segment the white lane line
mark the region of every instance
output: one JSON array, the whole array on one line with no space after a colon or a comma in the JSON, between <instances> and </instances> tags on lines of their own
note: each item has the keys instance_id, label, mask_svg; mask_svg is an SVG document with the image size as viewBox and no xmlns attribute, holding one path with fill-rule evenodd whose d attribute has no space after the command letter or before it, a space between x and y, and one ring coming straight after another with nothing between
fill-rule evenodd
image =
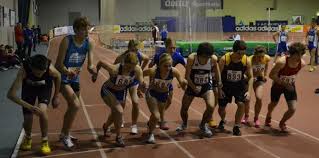
<instances>
[{"instance_id":1,"label":"white lane line","mask_svg":"<svg viewBox=\"0 0 319 158\"><path fill-rule=\"evenodd\" d=\"M105 104L88 104L83 106L88 107L102 106L105 106Z\"/></svg>"},{"instance_id":2,"label":"white lane line","mask_svg":"<svg viewBox=\"0 0 319 158\"><path fill-rule=\"evenodd\" d=\"M266 153L275 158L279 158L281 157L268 150L258 145L252 141L244 137L241 137L241 138L250 144L254 146L260 150Z\"/></svg>"},{"instance_id":3,"label":"white lane line","mask_svg":"<svg viewBox=\"0 0 319 158\"><path fill-rule=\"evenodd\" d=\"M100 149L102 148L102 145L98 138L98 136L95 130L90 117L85 106L84 107L83 105L85 105L85 104L81 96L79 97L81 98L79 98L82 105L82 106L82 108L84 112L87 122L91 131L93 135L95 140L96 140L96 143L99 148L100 153L102 158L107 158L106 153L105 154L104 150Z\"/></svg>"},{"instance_id":4,"label":"white lane line","mask_svg":"<svg viewBox=\"0 0 319 158\"><path fill-rule=\"evenodd\" d=\"M317 142L317 143L319 142L319 138L307 133L297 129L290 126L286 126L289 128L300 134L305 136L309 138L313 141ZM202 116L202 113L195 109L191 107L189 108L197 114L201 116ZM174 100L175 101L179 103L180 105L181 103L181 101L175 98L173 98ZM279 124L279 121L272 119L272 121L278 124ZM264 115L260 114L261 117L265 119L267 117ZM254 111L250 110L250 112L254 114Z\"/></svg>"},{"instance_id":5,"label":"white lane line","mask_svg":"<svg viewBox=\"0 0 319 158\"><path fill-rule=\"evenodd\" d=\"M18 155L18 151L19 153L20 146L23 140L25 133L24 129L22 128L17 142L15 146L14 150L11 156L11 158L16 158Z\"/></svg>"},{"instance_id":6,"label":"white lane line","mask_svg":"<svg viewBox=\"0 0 319 158\"><path fill-rule=\"evenodd\" d=\"M257 137L261 137L266 135L260 134L246 134L248 135L236 136L232 136L216 137L204 139L193 139L189 140L175 141L179 143L197 142L203 141L212 140L237 139L242 138ZM123 149L120 147L117 147L113 148L107 148L95 149L84 151L74 152L58 154L45 156L43 156L47 158L50 157L55 157L71 155L81 154L85 153L96 152L100 150L106 151L108 150ZM166 145L173 144L175 143L171 141L167 142L166 141L164 142L160 142L156 144L151 144L133 145L125 147L127 148L133 148L149 146L160 145Z\"/></svg>"},{"instance_id":7,"label":"white lane line","mask_svg":"<svg viewBox=\"0 0 319 158\"><path fill-rule=\"evenodd\" d=\"M250 144L254 146L260 150L276 158L278 158L280 157L274 154L270 151L260 146L245 138L242 138ZM202 113L195 109L191 107L189 108L192 110L197 114L201 116L202 116ZM181 101L175 98L173 98L174 100L175 101L180 104L182 104ZM234 137L236 137L235 135Z\"/></svg>"},{"instance_id":8,"label":"white lane line","mask_svg":"<svg viewBox=\"0 0 319 158\"><path fill-rule=\"evenodd\" d=\"M293 130L298 133L305 136L311 140L317 143L319 143L319 138L307 133L297 129L290 126L287 126L288 128ZM272 121L278 124L279 124L279 121L272 119ZM259 116L263 117L262 118L266 119L266 116L261 114ZM254 114L254 111L250 110L250 112Z\"/></svg>"}]
</instances>

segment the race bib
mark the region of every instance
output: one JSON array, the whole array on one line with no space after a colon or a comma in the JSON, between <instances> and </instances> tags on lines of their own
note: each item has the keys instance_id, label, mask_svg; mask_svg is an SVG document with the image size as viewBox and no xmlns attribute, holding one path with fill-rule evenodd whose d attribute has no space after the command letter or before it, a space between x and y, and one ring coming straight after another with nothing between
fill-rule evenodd
<instances>
[{"instance_id":1,"label":"race bib","mask_svg":"<svg viewBox=\"0 0 319 158\"><path fill-rule=\"evenodd\" d=\"M195 74L194 77L194 83L197 84L201 85L206 84L209 82L209 74Z\"/></svg>"},{"instance_id":2,"label":"race bib","mask_svg":"<svg viewBox=\"0 0 319 158\"><path fill-rule=\"evenodd\" d=\"M295 81L296 76L294 75L290 76L280 76L280 80L285 84L292 85L296 82Z\"/></svg>"},{"instance_id":3,"label":"race bib","mask_svg":"<svg viewBox=\"0 0 319 158\"><path fill-rule=\"evenodd\" d=\"M28 79L27 81L26 79L27 84L34 86L42 86L46 84L46 81L44 80L37 81L33 81Z\"/></svg>"},{"instance_id":4,"label":"race bib","mask_svg":"<svg viewBox=\"0 0 319 158\"><path fill-rule=\"evenodd\" d=\"M280 38L281 42L286 42L287 40L287 36L281 36Z\"/></svg>"},{"instance_id":5,"label":"race bib","mask_svg":"<svg viewBox=\"0 0 319 158\"><path fill-rule=\"evenodd\" d=\"M227 81L234 82L236 82L242 80L242 72L240 71L228 70L227 73Z\"/></svg>"},{"instance_id":6,"label":"race bib","mask_svg":"<svg viewBox=\"0 0 319 158\"><path fill-rule=\"evenodd\" d=\"M261 72L265 70L265 64L256 64L258 65L253 65L253 71L256 72Z\"/></svg>"},{"instance_id":7,"label":"race bib","mask_svg":"<svg viewBox=\"0 0 319 158\"><path fill-rule=\"evenodd\" d=\"M71 80L76 78L79 74L81 70L81 68L79 67L69 67L68 69L69 71L74 70L72 71L76 72L76 75L72 76L67 76L67 80Z\"/></svg>"},{"instance_id":8,"label":"race bib","mask_svg":"<svg viewBox=\"0 0 319 158\"><path fill-rule=\"evenodd\" d=\"M172 80L168 80L158 79L154 79L153 82L153 86L157 88L164 89L164 90L168 89L171 84Z\"/></svg>"},{"instance_id":9,"label":"race bib","mask_svg":"<svg viewBox=\"0 0 319 158\"><path fill-rule=\"evenodd\" d=\"M133 78L130 76L118 75L116 80L115 85L120 87L124 86L122 87L130 85L133 81Z\"/></svg>"},{"instance_id":10,"label":"race bib","mask_svg":"<svg viewBox=\"0 0 319 158\"><path fill-rule=\"evenodd\" d=\"M315 41L314 40L314 36L309 35L308 37L308 41L311 42Z\"/></svg>"}]
</instances>

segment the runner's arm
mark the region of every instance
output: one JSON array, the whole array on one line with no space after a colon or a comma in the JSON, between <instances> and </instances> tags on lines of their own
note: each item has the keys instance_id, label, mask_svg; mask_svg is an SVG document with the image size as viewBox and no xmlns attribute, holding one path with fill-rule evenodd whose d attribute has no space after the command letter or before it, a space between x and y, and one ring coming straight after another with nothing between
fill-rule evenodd
<instances>
[{"instance_id":1,"label":"runner's arm","mask_svg":"<svg viewBox=\"0 0 319 158\"><path fill-rule=\"evenodd\" d=\"M277 43L276 38L279 34L279 32L277 32L273 33L273 36L272 36L275 43Z\"/></svg>"},{"instance_id":2,"label":"runner's arm","mask_svg":"<svg viewBox=\"0 0 319 158\"><path fill-rule=\"evenodd\" d=\"M253 77L253 73L251 60L247 60L247 71L246 69L247 73L248 81L248 86L249 94L251 94L253 90L253 81L254 81Z\"/></svg>"},{"instance_id":3,"label":"runner's arm","mask_svg":"<svg viewBox=\"0 0 319 158\"><path fill-rule=\"evenodd\" d=\"M213 55L212 58L212 64L214 65L214 69L215 77L218 83L218 88L221 88L222 86L221 73L218 62L218 59L216 55Z\"/></svg>"},{"instance_id":4,"label":"runner's arm","mask_svg":"<svg viewBox=\"0 0 319 158\"><path fill-rule=\"evenodd\" d=\"M54 79L54 83L55 89L54 96L58 96L59 92L60 92L61 80L61 75L59 71L57 71L57 69L52 65L50 65L49 71L50 69L50 74Z\"/></svg>"},{"instance_id":5,"label":"runner's arm","mask_svg":"<svg viewBox=\"0 0 319 158\"><path fill-rule=\"evenodd\" d=\"M268 72L269 66L270 56L268 55L266 55L266 61L264 73L264 79L267 75L268 77Z\"/></svg>"},{"instance_id":6,"label":"runner's arm","mask_svg":"<svg viewBox=\"0 0 319 158\"><path fill-rule=\"evenodd\" d=\"M114 65L103 61L99 61L97 65L96 66L96 73L98 74L101 68L102 68L108 71L110 75L111 74L114 74L116 70L116 66L118 65Z\"/></svg>"},{"instance_id":7,"label":"runner's arm","mask_svg":"<svg viewBox=\"0 0 319 158\"><path fill-rule=\"evenodd\" d=\"M64 37L59 47L59 52L57 57L55 66L59 72L62 72L60 73L68 75L69 73L69 71L64 64L64 62L68 46L69 41L68 41L67 37Z\"/></svg>"},{"instance_id":8,"label":"runner's arm","mask_svg":"<svg viewBox=\"0 0 319 158\"><path fill-rule=\"evenodd\" d=\"M156 70L155 66L154 68L149 68L144 70L143 73L144 78L145 76L149 76L151 78L155 76L155 70L156 72L155 68Z\"/></svg>"},{"instance_id":9,"label":"runner's arm","mask_svg":"<svg viewBox=\"0 0 319 158\"><path fill-rule=\"evenodd\" d=\"M94 71L93 58L93 52L94 46L93 41L90 40L89 43L88 59L88 62L87 69L90 74L93 74L97 72Z\"/></svg>"},{"instance_id":10,"label":"runner's arm","mask_svg":"<svg viewBox=\"0 0 319 158\"><path fill-rule=\"evenodd\" d=\"M196 89L196 86L192 81L190 77L190 75L192 67L194 60L194 54L190 54L187 59L186 70L185 77L187 81L189 87L193 89Z\"/></svg>"},{"instance_id":11,"label":"runner's arm","mask_svg":"<svg viewBox=\"0 0 319 158\"><path fill-rule=\"evenodd\" d=\"M141 67L143 71L147 65L148 64L150 59L149 58L148 56L142 53L141 52L142 60L142 66Z\"/></svg>"},{"instance_id":12,"label":"runner's arm","mask_svg":"<svg viewBox=\"0 0 319 158\"><path fill-rule=\"evenodd\" d=\"M135 70L136 75L136 79L142 84L144 84L143 71L139 65L136 65Z\"/></svg>"},{"instance_id":13,"label":"runner's arm","mask_svg":"<svg viewBox=\"0 0 319 158\"><path fill-rule=\"evenodd\" d=\"M273 80L275 83L280 84L281 84L281 81L278 74L279 74L279 72L283 67L284 69L285 63L284 58L279 58L275 64L275 66L274 66L269 74L269 78Z\"/></svg>"},{"instance_id":14,"label":"runner's arm","mask_svg":"<svg viewBox=\"0 0 319 158\"><path fill-rule=\"evenodd\" d=\"M156 64L155 62L157 61L155 61L157 57L157 53L156 55L155 53L151 61L152 62L150 62L148 67L151 68Z\"/></svg>"},{"instance_id":15,"label":"runner's arm","mask_svg":"<svg viewBox=\"0 0 319 158\"><path fill-rule=\"evenodd\" d=\"M173 67L172 66L172 71L174 76L178 81L182 88L185 90L187 85L187 80L183 78L182 77L182 76L178 70L179 69L177 69Z\"/></svg>"},{"instance_id":16,"label":"runner's arm","mask_svg":"<svg viewBox=\"0 0 319 158\"><path fill-rule=\"evenodd\" d=\"M33 108L33 105L30 104L26 102L17 96L17 92L22 86L23 79L25 75L25 72L21 66L21 69L19 70L16 78L12 84L7 94L7 98L19 105L30 110Z\"/></svg>"}]
</instances>

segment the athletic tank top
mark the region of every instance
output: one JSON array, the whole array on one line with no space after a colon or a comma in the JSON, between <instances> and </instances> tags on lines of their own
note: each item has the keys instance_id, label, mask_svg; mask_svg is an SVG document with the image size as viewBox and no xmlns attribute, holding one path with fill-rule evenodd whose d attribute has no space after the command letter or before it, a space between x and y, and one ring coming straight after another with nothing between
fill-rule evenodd
<instances>
[{"instance_id":1,"label":"athletic tank top","mask_svg":"<svg viewBox=\"0 0 319 158\"><path fill-rule=\"evenodd\" d=\"M249 57L252 64L253 73L256 74L254 73L263 72L265 69L266 65L269 61L270 60L266 58L266 57L265 55L260 63L253 62L254 58L254 55L253 55Z\"/></svg>"},{"instance_id":2,"label":"athletic tank top","mask_svg":"<svg viewBox=\"0 0 319 158\"><path fill-rule=\"evenodd\" d=\"M40 78L33 75L29 60L23 63L23 67L25 71L26 75L24 79L23 80L23 86L30 86L34 87L41 86L45 86L52 83L53 78L49 75L49 69L51 61L49 59L48 66L45 73Z\"/></svg>"},{"instance_id":3,"label":"athletic tank top","mask_svg":"<svg viewBox=\"0 0 319 158\"><path fill-rule=\"evenodd\" d=\"M173 74L172 68L170 71L168 75L165 79L162 79L160 75L160 71L159 68L156 68L155 76L152 79L151 77L150 86L150 90L153 90L159 92L167 92L169 91L171 86L172 86Z\"/></svg>"},{"instance_id":4,"label":"athletic tank top","mask_svg":"<svg viewBox=\"0 0 319 158\"><path fill-rule=\"evenodd\" d=\"M64 61L64 65L65 65L67 69L71 69L77 72L81 70L82 68L82 66L86 58L86 55L89 50L89 40L87 37L84 41L81 46L82 47L77 47L74 42L73 35L68 35L67 37L69 41L67 52ZM70 77L62 73L61 77L62 81L68 81L79 82L79 77L78 75L73 78L68 78Z\"/></svg>"},{"instance_id":5,"label":"athletic tank top","mask_svg":"<svg viewBox=\"0 0 319 158\"><path fill-rule=\"evenodd\" d=\"M81 68L86 58L86 54L88 53L89 49L89 40L87 37L79 48L75 44L75 42L72 35L67 36L67 37L69 41L67 52L64 61L64 65L68 68L70 67Z\"/></svg>"},{"instance_id":6,"label":"athletic tank top","mask_svg":"<svg viewBox=\"0 0 319 158\"><path fill-rule=\"evenodd\" d=\"M280 31L279 34L279 40L278 38L279 43L286 43L287 41L288 33L285 31Z\"/></svg>"},{"instance_id":7,"label":"athletic tank top","mask_svg":"<svg viewBox=\"0 0 319 158\"><path fill-rule=\"evenodd\" d=\"M206 64L200 64L199 60L197 55L195 55L194 62L192 66L191 72L190 73L190 77L192 81L195 85L204 85L212 82L212 63L211 58L209 58Z\"/></svg>"},{"instance_id":8,"label":"athletic tank top","mask_svg":"<svg viewBox=\"0 0 319 158\"><path fill-rule=\"evenodd\" d=\"M308 32L308 41L309 45L311 45L316 46L318 41L317 33L317 29L313 28L311 28Z\"/></svg>"},{"instance_id":9,"label":"athletic tank top","mask_svg":"<svg viewBox=\"0 0 319 158\"><path fill-rule=\"evenodd\" d=\"M222 80L224 85L231 84L231 85L242 82L241 83L244 85L245 81L244 76L245 71L246 73L247 65L247 57L245 54L242 58L241 62L235 63L232 61L231 60L231 53L226 53L225 58L226 61L225 62L224 68L221 74Z\"/></svg>"},{"instance_id":10,"label":"athletic tank top","mask_svg":"<svg viewBox=\"0 0 319 158\"><path fill-rule=\"evenodd\" d=\"M295 83L296 74L300 71L301 67L301 60L300 62L296 68L293 68L289 67L288 62L288 57L286 57L286 63L284 67L285 68L283 68L279 71L278 76L282 82L286 83L287 84L294 85Z\"/></svg>"}]
</instances>

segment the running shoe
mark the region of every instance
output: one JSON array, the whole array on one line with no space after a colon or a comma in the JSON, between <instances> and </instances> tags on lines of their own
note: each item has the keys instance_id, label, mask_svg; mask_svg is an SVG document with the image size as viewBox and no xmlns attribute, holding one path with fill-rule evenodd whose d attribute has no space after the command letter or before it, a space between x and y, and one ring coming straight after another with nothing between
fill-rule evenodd
<instances>
[{"instance_id":1,"label":"running shoe","mask_svg":"<svg viewBox=\"0 0 319 158\"><path fill-rule=\"evenodd\" d=\"M49 155L51 153L51 149L49 145L48 140L43 140L41 144L41 153L45 155Z\"/></svg>"}]
</instances>

